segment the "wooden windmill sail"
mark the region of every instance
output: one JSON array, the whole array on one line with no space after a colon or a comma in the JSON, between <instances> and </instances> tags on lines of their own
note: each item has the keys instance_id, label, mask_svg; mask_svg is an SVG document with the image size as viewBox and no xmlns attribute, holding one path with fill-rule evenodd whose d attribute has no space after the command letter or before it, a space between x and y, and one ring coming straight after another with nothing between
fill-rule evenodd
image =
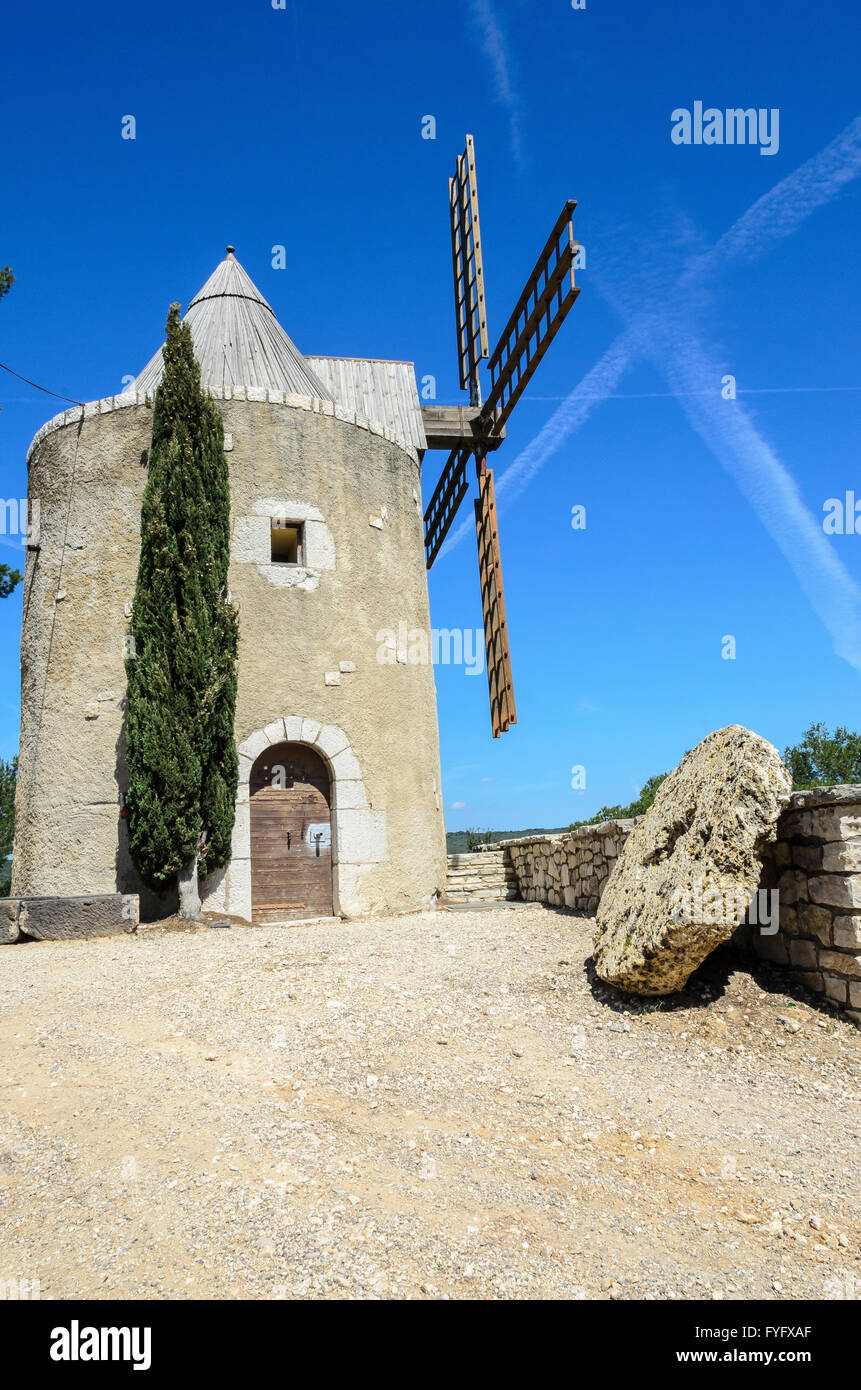
<instances>
[{"instance_id":1,"label":"wooden windmill sail","mask_svg":"<svg viewBox=\"0 0 861 1390\"><path fill-rule=\"evenodd\" d=\"M474 504L493 738L506 731L516 718L492 470L487 465L487 454L501 446L507 420L580 292L574 281L574 263L579 244L574 241L572 215L577 202L567 200L493 352L489 354L474 144L472 136L467 134L465 153L458 158L454 177L448 180L460 388L470 391L470 407L422 407L428 447L451 450L425 513L426 565L430 570L461 504L470 489L469 463L474 458L479 492ZM479 371L482 360L489 358L490 387L483 404Z\"/></svg>"}]
</instances>

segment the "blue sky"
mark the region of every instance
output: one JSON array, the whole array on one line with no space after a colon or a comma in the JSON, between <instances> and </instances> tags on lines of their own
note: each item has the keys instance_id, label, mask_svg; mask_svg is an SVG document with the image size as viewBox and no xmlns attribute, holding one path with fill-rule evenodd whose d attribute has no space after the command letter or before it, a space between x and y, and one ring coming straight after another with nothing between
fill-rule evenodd
<instances>
[{"instance_id":1,"label":"blue sky","mask_svg":"<svg viewBox=\"0 0 861 1390\"><path fill-rule=\"evenodd\" d=\"M566 0L470 0L425 7L375 3L226 3L72 8L50 2L6 15L0 93L4 135L1 256L18 280L0 307L0 361L54 390L84 401L118 392L158 346L170 300L188 302L230 243L304 352L410 359L437 379L439 402L459 402L449 261L447 179L468 129L476 141L491 346L566 197L578 199L574 230L587 250L581 296L518 407L494 463L519 723L492 741L485 679L451 666L436 668L447 827L559 825L633 796L649 774L665 770L713 728L739 721L784 748L813 720L861 726L861 535L824 535L823 502L861 488L858 246L861 164L858 7L845 1L701 5L593 0L576 12ZM764 156L756 145L674 145L671 112L695 103L779 111L779 150ZM22 496L28 441L61 404L0 372L0 493ZM474 539L467 533L438 560L430 576L432 622L438 627L481 627ZM20 592L0 605L0 756L17 750ZM444 455L426 455L423 490L429 498ZM737 400L721 400L722 375L736 376ZM136 116L137 140L120 139L124 115ZM287 246L287 269L271 268L274 244ZM586 530L571 529L573 505L586 506ZM421 139L422 116L436 117L436 140ZM721 659L723 636L736 637L736 659ZM585 768L585 790L571 789L572 766Z\"/></svg>"}]
</instances>

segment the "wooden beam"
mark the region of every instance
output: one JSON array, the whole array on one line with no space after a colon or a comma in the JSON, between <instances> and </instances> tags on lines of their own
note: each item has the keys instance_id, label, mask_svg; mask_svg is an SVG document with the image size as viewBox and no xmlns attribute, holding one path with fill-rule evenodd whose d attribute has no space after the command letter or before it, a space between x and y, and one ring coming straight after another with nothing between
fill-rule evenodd
<instances>
[{"instance_id":1,"label":"wooden beam","mask_svg":"<svg viewBox=\"0 0 861 1390\"><path fill-rule=\"evenodd\" d=\"M478 444L486 451L498 449L505 436L504 426L499 433L491 436L483 435L477 425L482 412L479 408L463 406L423 406L421 408L428 449L437 449L449 451L459 448L465 444Z\"/></svg>"}]
</instances>

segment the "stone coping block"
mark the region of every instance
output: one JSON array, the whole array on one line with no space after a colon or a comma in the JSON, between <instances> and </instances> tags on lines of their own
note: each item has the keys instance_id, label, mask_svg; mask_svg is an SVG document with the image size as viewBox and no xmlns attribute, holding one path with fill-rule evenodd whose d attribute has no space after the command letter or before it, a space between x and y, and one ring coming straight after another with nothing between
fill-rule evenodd
<instances>
[{"instance_id":1,"label":"stone coping block","mask_svg":"<svg viewBox=\"0 0 861 1390\"><path fill-rule=\"evenodd\" d=\"M137 894L116 894L77 897L39 897L4 900L4 906L15 904L18 934L38 940L78 939L135 932L139 921L139 899Z\"/></svg>"},{"instance_id":2,"label":"stone coping block","mask_svg":"<svg viewBox=\"0 0 861 1390\"><path fill-rule=\"evenodd\" d=\"M642 817L635 818L619 819L579 826L572 830L564 830L549 834L530 836L478 845L473 852L486 852L538 844L557 844L563 840L581 839L612 834L620 830L627 834Z\"/></svg>"},{"instance_id":3,"label":"stone coping block","mask_svg":"<svg viewBox=\"0 0 861 1390\"><path fill-rule=\"evenodd\" d=\"M573 830L564 830L549 834L530 836L478 845L474 852L483 852L540 843L556 843L565 838L581 839L594 834L600 835L610 833L614 828L629 832L642 817L620 819L580 826ZM830 786L807 789L791 793L790 802L781 815L789 815L794 810L806 810L835 805L861 803L861 784L838 784Z\"/></svg>"},{"instance_id":4,"label":"stone coping block","mask_svg":"<svg viewBox=\"0 0 861 1390\"><path fill-rule=\"evenodd\" d=\"M839 784L830 786L807 789L792 793L789 805L784 814L799 809L807 809L838 804L861 803L861 784Z\"/></svg>"}]
</instances>

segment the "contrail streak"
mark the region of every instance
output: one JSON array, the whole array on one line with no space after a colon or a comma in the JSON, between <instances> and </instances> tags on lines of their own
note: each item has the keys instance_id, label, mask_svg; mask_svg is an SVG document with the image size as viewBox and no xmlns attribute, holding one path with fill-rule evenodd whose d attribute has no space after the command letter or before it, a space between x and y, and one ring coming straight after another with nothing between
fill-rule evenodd
<instances>
[{"instance_id":1,"label":"contrail streak","mask_svg":"<svg viewBox=\"0 0 861 1390\"><path fill-rule=\"evenodd\" d=\"M505 38L490 0L471 0L471 7L475 28L479 34L482 48L492 68L495 84L496 98L508 113L510 137L513 156L519 167L523 165L522 119L522 104L513 82Z\"/></svg>"},{"instance_id":2,"label":"contrail streak","mask_svg":"<svg viewBox=\"0 0 861 1390\"><path fill-rule=\"evenodd\" d=\"M694 258L678 280L669 307L637 317L613 343L501 477L496 492L506 502L520 493L563 442L583 425L596 406L611 395L632 362L645 352L664 373L690 424L731 475L790 564L806 596L831 635L836 653L861 671L861 590L837 556L802 499L795 482L739 401L725 401L716 390L720 374L694 337L679 330L672 309L683 305L686 292L731 263L756 259L771 242L791 235L816 210L826 204L861 173L861 120L859 116L819 153L789 175L749 208L710 250ZM472 528L467 521L450 536L442 553L455 546Z\"/></svg>"},{"instance_id":3,"label":"contrail streak","mask_svg":"<svg viewBox=\"0 0 861 1390\"><path fill-rule=\"evenodd\" d=\"M690 425L730 475L793 570L803 592L830 635L835 653L861 672L861 588L841 562L818 521L807 508L794 479L756 427L746 409L738 400L724 400L714 386L722 373L691 334L670 331L660 343L654 341L650 352L655 363L662 366L670 385L677 388L678 400ZM713 390L706 394L701 388L712 382Z\"/></svg>"}]
</instances>

